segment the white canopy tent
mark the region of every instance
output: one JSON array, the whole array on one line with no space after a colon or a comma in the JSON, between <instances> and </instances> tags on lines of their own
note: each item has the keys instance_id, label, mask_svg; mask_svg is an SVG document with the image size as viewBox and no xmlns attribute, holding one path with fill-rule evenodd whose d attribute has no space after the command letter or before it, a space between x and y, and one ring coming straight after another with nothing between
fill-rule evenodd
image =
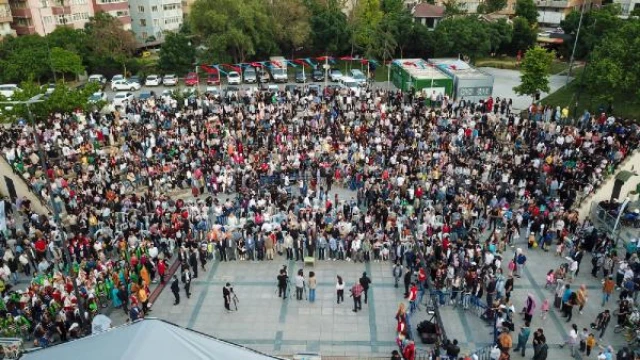
<instances>
[{"instance_id":1,"label":"white canopy tent","mask_svg":"<svg viewBox=\"0 0 640 360\"><path fill-rule=\"evenodd\" d=\"M91 336L67 343L33 351L22 355L21 360L42 360L61 359L72 360L76 359L107 360L173 360L177 359L188 360L215 360L219 359L270 360L278 358L262 354L254 350L217 339L198 332L186 329L159 319L151 318L125 325Z\"/></svg>"}]
</instances>

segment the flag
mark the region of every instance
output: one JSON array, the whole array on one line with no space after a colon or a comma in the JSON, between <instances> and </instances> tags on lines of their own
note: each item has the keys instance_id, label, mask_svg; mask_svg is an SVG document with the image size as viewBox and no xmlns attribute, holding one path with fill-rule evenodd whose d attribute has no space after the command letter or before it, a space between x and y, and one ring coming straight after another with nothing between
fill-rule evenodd
<instances>
[{"instance_id":1,"label":"flag","mask_svg":"<svg viewBox=\"0 0 640 360\"><path fill-rule=\"evenodd\" d=\"M311 58L305 58L304 61L312 67L316 67L317 65L317 64L313 62Z\"/></svg>"},{"instance_id":2,"label":"flag","mask_svg":"<svg viewBox=\"0 0 640 360\"><path fill-rule=\"evenodd\" d=\"M263 64L259 62L253 62L249 64L254 67L259 68L263 67Z\"/></svg>"},{"instance_id":3,"label":"flag","mask_svg":"<svg viewBox=\"0 0 640 360\"><path fill-rule=\"evenodd\" d=\"M294 59L293 61L294 63L302 65L304 67L305 65L309 65L303 60L305 59Z\"/></svg>"},{"instance_id":4,"label":"flag","mask_svg":"<svg viewBox=\"0 0 640 360\"><path fill-rule=\"evenodd\" d=\"M286 65L278 61L271 61L271 64L276 67L281 68L285 66ZM285 62L286 64L286 59Z\"/></svg>"},{"instance_id":5,"label":"flag","mask_svg":"<svg viewBox=\"0 0 640 360\"><path fill-rule=\"evenodd\" d=\"M290 60L285 60L286 64L287 64L295 68L299 67L299 65L294 62Z\"/></svg>"},{"instance_id":6,"label":"flag","mask_svg":"<svg viewBox=\"0 0 640 360\"><path fill-rule=\"evenodd\" d=\"M223 75L227 75L227 72L221 69L220 66L221 65L213 65L213 69L214 67L219 73Z\"/></svg>"},{"instance_id":7,"label":"flag","mask_svg":"<svg viewBox=\"0 0 640 360\"><path fill-rule=\"evenodd\" d=\"M363 59L359 62L364 65L368 64L369 61L367 59Z\"/></svg>"},{"instance_id":8,"label":"flag","mask_svg":"<svg viewBox=\"0 0 640 360\"><path fill-rule=\"evenodd\" d=\"M351 56L342 56L344 57L340 57L339 60L347 61L351 61L355 59Z\"/></svg>"}]
</instances>

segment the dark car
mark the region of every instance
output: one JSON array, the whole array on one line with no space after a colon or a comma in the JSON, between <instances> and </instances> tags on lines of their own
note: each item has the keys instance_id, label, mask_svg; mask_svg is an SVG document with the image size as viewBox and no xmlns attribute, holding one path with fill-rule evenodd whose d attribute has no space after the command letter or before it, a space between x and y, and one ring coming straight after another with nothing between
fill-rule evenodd
<instances>
[{"instance_id":1,"label":"dark car","mask_svg":"<svg viewBox=\"0 0 640 360\"><path fill-rule=\"evenodd\" d=\"M295 85L287 84L289 85L285 85L285 92L288 92L293 95L297 88L297 86Z\"/></svg>"},{"instance_id":2,"label":"dark car","mask_svg":"<svg viewBox=\"0 0 640 360\"><path fill-rule=\"evenodd\" d=\"M313 81L323 81L324 79L324 73L323 71L319 69L315 69L312 74L312 77Z\"/></svg>"},{"instance_id":3,"label":"dark car","mask_svg":"<svg viewBox=\"0 0 640 360\"><path fill-rule=\"evenodd\" d=\"M307 80L306 73L301 70L297 70L295 74L295 82L300 83L306 82Z\"/></svg>"}]
</instances>

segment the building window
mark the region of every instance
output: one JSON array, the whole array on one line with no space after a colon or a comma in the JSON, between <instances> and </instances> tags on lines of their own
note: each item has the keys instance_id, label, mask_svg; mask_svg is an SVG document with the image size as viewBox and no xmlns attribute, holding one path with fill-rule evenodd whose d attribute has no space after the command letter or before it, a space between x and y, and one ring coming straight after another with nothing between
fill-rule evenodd
<instances>
[{"instance_id":1,"label":"building window","mask_svg":"<svg viewBox=\"0 0 640 360\"><path fill-rule=\"evenodd\" d=\"M144 13L144 6L138 6L138 11L142 13Z\"/></svg>"},{"instance_id":2,"label":"building window","mask_svg":"<svg viewBox=\"0 0 640 360\"><path fill-rule=\"evenodd\" d=\"M30 18L14 18L14 21L17 26L32 26L32 22Z\"/></svg>"},{"instance_id":3,"label":"building window","mask_svg":"<svg viewBox=\"0 0 640 360\"><path fill-rule=\"evenodd\" d=\"M116 12L115 16L118 17L124 17L129 16L129 11L127 10L123 10L121 11L116 11Z\"/></svg>"},{"instance_id":4,"label":"building window","mask_svg":"<svg viewBox=\"0 0 640 360\"><path fill-rule=\"evenodd\" d=\"M153 24L155 27L159 27L160 25L160 19L156 18L153 19Z\"/></svg>"},{"instance_id":5,"label":"building window","mask_svg":"<svg viewBox=\"0 0 640 360\"><path fill-rule=\"evenodd\" d=\"M41 0L40 3L41 8L48 8L49 6L49 1L47 0Z\"/></svg>"},{"instance_id":6,"label":"building window","mask_svg":"<svg viewBox=\"0 0 640 360\"><path fill-rule=\"evenodd\" d=\"M53 23L53 19L52 16L44 16L43 19L44 23L47 24L51 24Z\"/></svg>"},{"instance_id":7,"label":"building window","mask_svg":"<svg viewBox=\"0 0 640 360\"><path fill-rule=\"evenodd\" d=\"M155 5L151 7L153 8L151 10L152 12L156 12L158 11L158 7Z\"/></svg>"},{"instance_id":8,"label":"building window","mask_svg":"<svg viewBox=\"0 0 640 360\"><path fill-rule=\"evenodd\" d=\"M59 25L63 25L67 23L67 20L64 14L60 14L62 15L57 15L56 20L56 24Z\"/></svg>"},{"instance_id":9,"label":"building window","mask_svg":"<svg viewBox=\"0 0 640 360\"><path fill-rule=\"evenodd\" d=\"M142 32L142 39L145 40L148 38L148 33L146 32Z\"/></svg>"},{"instance_id":10,"label":"building window","mask_svg":"<svg viewBox=\"0 0 640 360\"><path fill-rule=\"evenodd\" d=\"M140 26L145 27L146 25L146 19L140 19Z\"/></svg>"}]
</instances>

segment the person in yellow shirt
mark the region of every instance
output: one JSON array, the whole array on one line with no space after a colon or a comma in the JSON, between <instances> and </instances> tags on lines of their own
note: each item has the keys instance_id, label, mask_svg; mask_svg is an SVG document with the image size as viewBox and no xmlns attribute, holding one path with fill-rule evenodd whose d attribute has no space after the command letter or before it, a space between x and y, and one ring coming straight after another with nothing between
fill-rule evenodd
<instances>
[{"instance_id":1,"label":"person in yellow shirt","mask_svg":"<svg viewBox=\"0 0 640 360\"><path fill-rule=\"evenodd\" d=\"M596 344L596 339L593 333L590 333L587 338L586 341L586 353L587 357L590 356L591 351Z\"/></svg>"}]
</instances>

